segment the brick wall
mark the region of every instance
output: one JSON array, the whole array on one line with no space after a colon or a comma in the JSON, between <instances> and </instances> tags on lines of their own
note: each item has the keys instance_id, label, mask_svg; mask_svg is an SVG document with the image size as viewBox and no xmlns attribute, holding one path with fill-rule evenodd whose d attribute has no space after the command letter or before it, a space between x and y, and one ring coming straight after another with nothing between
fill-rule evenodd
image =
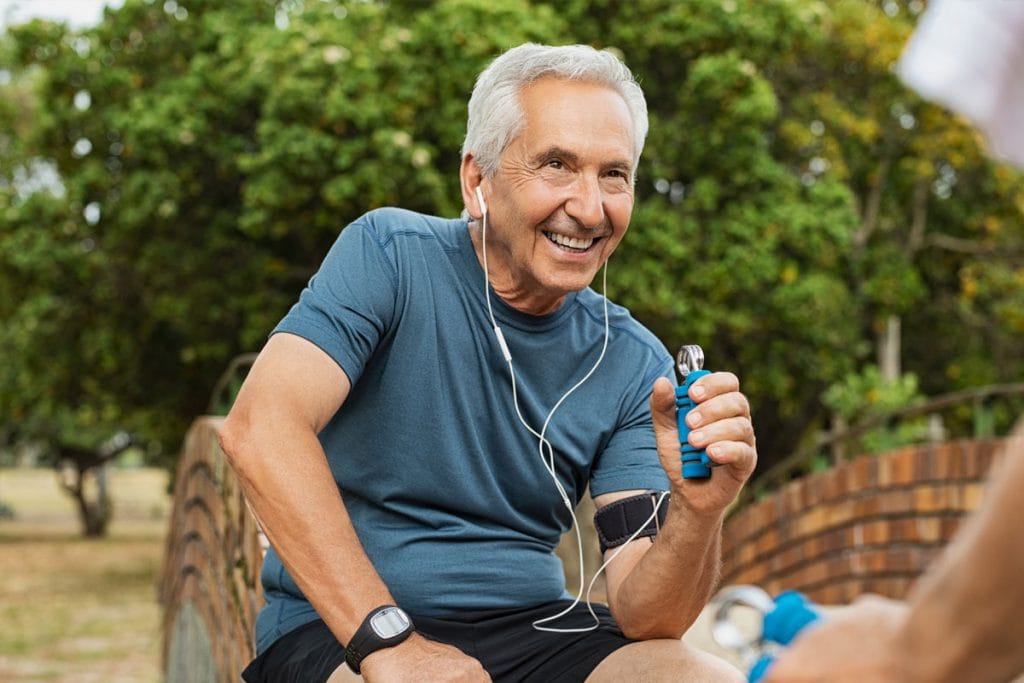
<instances>
[{"instance_id":1,"label":"brick wall","mask_svg":"<svg viewBox=\"0 0 1024 683\"><path fill-rule=\"evenodd\" d=\"M222 419L204 416L193 423L186 437L184 452L178 466L173 507L167 539L160 593L163 610L163 663L166 683L206 680L239 681L241 671L254 655L253 628L255 616L263 601L258 575L266 542L245 503L239 486L219 446L217 436Z\"/></svg>"},{"instance_id":2,"label":"brick wall","mask_svg":"<svg viewBox=\"0 0 1024 683\"><path fill-rule=\"evenodd\" d=\"M977 508L983 495L983 480L1005 439L985 439L916 446L876 456L863 456L827 471L794 480L769 497L747 507L728 518L723 534L723 584L758 584L773 594L786 589L799 589L821 604L845 603L866 591L893 597L904 597L910 585L955 533L965 513Z\"/></svg>"}]
</instances>

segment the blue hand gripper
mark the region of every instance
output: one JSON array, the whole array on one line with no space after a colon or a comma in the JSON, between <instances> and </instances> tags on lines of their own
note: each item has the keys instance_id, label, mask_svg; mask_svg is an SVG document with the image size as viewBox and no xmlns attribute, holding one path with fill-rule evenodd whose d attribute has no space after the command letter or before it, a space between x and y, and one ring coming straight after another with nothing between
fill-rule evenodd
<instances>
[{"instance_id":1,"label":"blue hand gripper","mask_svg":"<svg viewBox=\"0 0 1024 683\"><path fill-rule=\"evenodd\" d=\"M683 345L677 355L677 367L682 383L675 388L678 428L681 454L682 472L683 479L698 479L711 477L711 468L718 464L710 459L705 450L694 447L688 441L690 429L685 420L688 414L695 404L688 394L693 381L711 373L703 368L704 356L702 348L697 345Z\"/></svg>"},{"instance_id":2,"label":"blue hand gripper","mask_svg":"<svg viewBox=\"0 0 1024 683\"><path fill-rule=\"evenodd\" d=\"M716 606L713 627L713 638L722 646L737 652L750 671L748 679L751 683L758 683L768 671L780 649L787 646L807 627L822 618L820 610L803 595L795 591L787 591L780 594L773 600L766 592L755 586L741 585L728 587L719 592L711 602ZM752 637L746 636L732 617L731 612L736 606L751 608L760 614L760 630Z\"/></svg>"}]
</instances>

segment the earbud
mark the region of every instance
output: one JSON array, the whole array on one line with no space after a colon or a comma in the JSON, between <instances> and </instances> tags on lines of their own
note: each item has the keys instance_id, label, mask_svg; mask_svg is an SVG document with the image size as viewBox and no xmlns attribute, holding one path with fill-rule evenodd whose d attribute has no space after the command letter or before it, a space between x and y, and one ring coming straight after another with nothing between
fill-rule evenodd
<instances>
[{"instance_id":1,"label":"earbud","mask_svg":"<svg viewBox=\"0 0 1024 683\"><path fill-rule=\"evenodd\" d=\"M480 207L482 214L486 214L488 210L486 203L479 185L475 189L476 194Z\"/></svg>"}]
</instances>

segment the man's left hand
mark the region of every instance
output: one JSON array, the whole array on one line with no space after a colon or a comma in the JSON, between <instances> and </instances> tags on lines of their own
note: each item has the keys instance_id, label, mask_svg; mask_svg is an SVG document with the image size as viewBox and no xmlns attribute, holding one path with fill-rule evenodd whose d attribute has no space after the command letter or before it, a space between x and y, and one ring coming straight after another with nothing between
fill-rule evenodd
<instances>
[{"instance_id":1,"label":"man's left hand","mask_svg":"<svg viewBox=\"0 0 1024 683\"><path fill-rule=\"evenodd\" d=\"M722 510L732 502L755 468L757 456L748 400L739 390L739 380L733 373L717 372L700 378L691 386L689 394L696 404L687 417L687 423L690 427L689 443L697 448L706 450L709 457L722 466L713 468L710 479L683 479L681 472L681 456L673 384L666 378L658 378L649 399L660 461L670 480L674 503L684 504L699 513L710 513Z\"/></svg>"}]
</instances>

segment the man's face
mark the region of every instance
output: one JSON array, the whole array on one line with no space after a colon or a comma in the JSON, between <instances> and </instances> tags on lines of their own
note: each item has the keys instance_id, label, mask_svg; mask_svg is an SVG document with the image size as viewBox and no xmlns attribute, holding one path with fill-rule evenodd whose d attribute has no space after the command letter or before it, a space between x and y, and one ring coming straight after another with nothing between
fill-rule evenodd
<instances>
[{"instance_id":1,"label":"man's face","mask_svg":"<svg viewBox=\"0 0 1024 683\"><path fill-rule=\"evenodd\" d=\"M503 152L497 174L481 183L489 207L487 245L491 282L502 298L517 309L537 315L555 310L566 294L586 288L620 242L629 225L633 203L633 140L631 115L621 95L605 86L547 78L527 86L520 95L526 123L520 135Z\"/></svg>"}]
</instances>

